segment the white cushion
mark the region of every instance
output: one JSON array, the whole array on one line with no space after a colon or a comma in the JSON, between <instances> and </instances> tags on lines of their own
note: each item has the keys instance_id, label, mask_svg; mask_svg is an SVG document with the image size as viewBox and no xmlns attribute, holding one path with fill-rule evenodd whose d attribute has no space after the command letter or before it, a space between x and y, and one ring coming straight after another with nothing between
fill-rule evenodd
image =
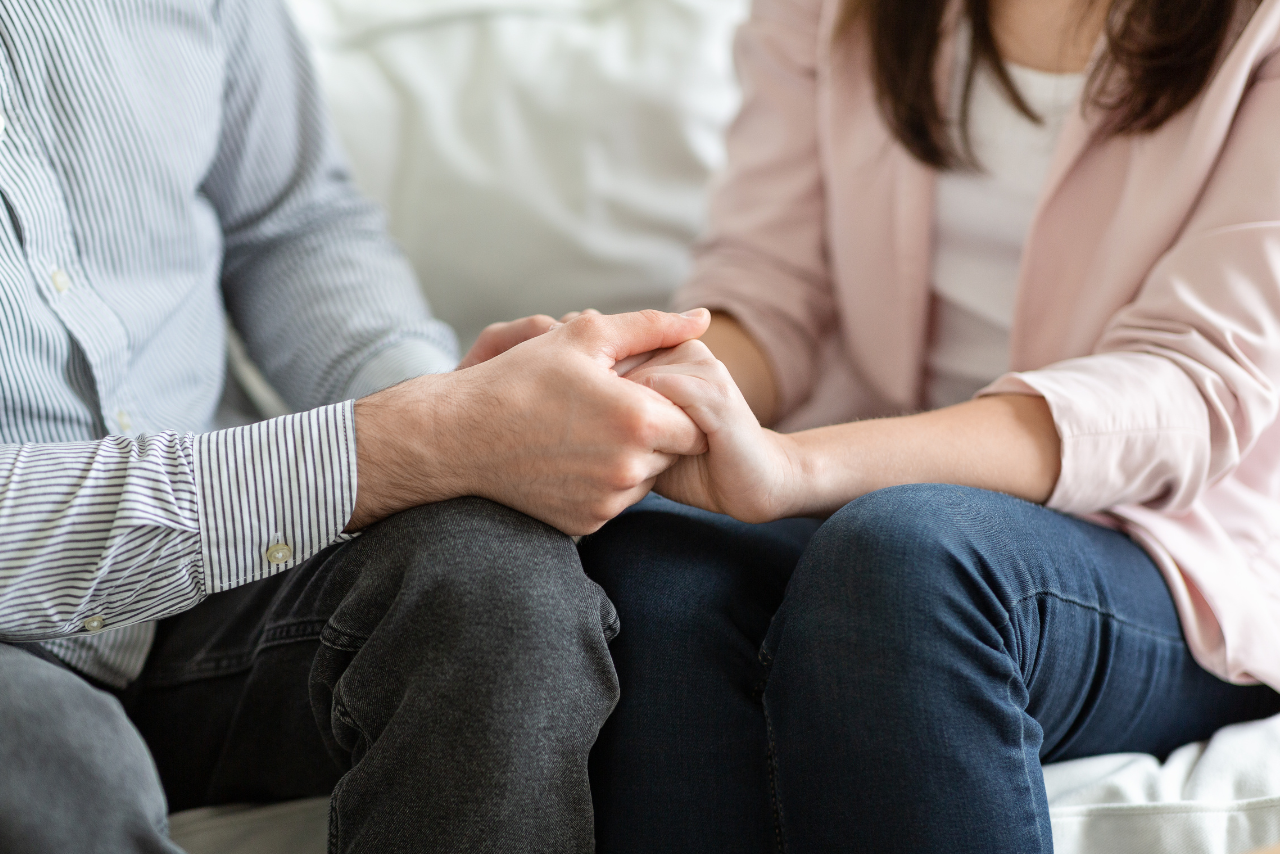
<instances>
[{"instance_id":1,"label":"white cushion","mask_svg":"<svg viewBox=\"0 0 1280 854\"><path fill-rule=\"evenodd\" d=\"M309 40L328 102L361 187L388 211L391 231L411 259L437 314L454 325L464 343L492 320L592 307L608 312L662 304L688 271L688 246L703 226L707 178L723 161L722 133L739 100L730 57L731 33L746 12L747 0L289 0L295 16Z\"/></svg>"},{"instance_id":2,"label":"white cushion","mask_svg":"<svg viewBox=\"0 0 1280 854\"><path fill-rule=\"evenodd\" d=\"M260 807L237 805L190 810L170 815L170 838L189 854L325 854L327 845L328 798L316 798Z\"/></svg>"},{"instance_id":3,"label":"white cushion","mask_svg":"<svg viewBox=\"0 0 1280 854\"><path fill-rule=\"evenodd\" d=\"M1223 728L1207 743L1186 746L1174 752L1163 765L1150 756L1132 754L1103 756L1047 766L1045 772L1056 852L1168 852L1172 854L1236 854L1280 841L1280 718Z\"/></svg>"}]
</instances>

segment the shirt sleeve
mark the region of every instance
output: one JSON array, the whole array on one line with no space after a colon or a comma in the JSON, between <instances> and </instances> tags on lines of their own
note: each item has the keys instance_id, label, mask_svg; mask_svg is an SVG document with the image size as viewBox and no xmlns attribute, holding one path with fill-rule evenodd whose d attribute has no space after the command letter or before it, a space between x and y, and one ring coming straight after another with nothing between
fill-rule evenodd
<instances>
[{"instance_id":1,"label":"shirt sleeve","mask_svg":"<svg viewBox=\"0 0 1280 854\"><path fill-rule=\"evenodd\" d=\"M32 641L115 628L186 611L206 596L294 567L330 544L346 539L342 532L355 505L356 465L352 405L347 402L228 430L199 435L166 433L132 439L115 436L93 443L0 446L0 641Z\"/></svg>"},{"instance_id":2,"label":"shirt sleeve","mask_svg":"<svg viewBox=\"0 0 1280 854\"><path fill-rule=\"evenodd\" d=\"M1116 314L1091 355L1004 377L981 393L1030 393L1046 398L1062 440L1061 475L1048 504L1055 509L1082 514L1133 504L1169 513L1185 512L1205 491L1235 471L1280 414L1280 148L1275 143L1280 105L1280 59L1272 58L1258 71L1239 109L1212 174L1180 238L1152 269L1135 299Z\"/></svg>"},{"instance_id":3,"label":"shirt sleeve","mask_svg":"<svg viewBox=\"0 0 1280 854\"><path fill-rule=\"evenodd\" d=\"M300 411L369 392L419 374L451 370L458 358L452 329L432 317L410 266L388 236L380 212L357 192L325 111L306 50L279 0L229 0L221 5L220 24L226 49L222 142L202 188L216 210L224 237L223 293L230 319L244 340L249 356L292 409Z\"/></svg>"},{"instance_id":4,"label":"shirt sleeve","mask_svg":"<svg viewBox=\"0 0 1280 854\"><path fill-rule=\"evenodd\" d=\"M755 0L750 19L740 27L735 44L735 61L743 93L743 103L726 136L727 166L711 197L707 233L696 249L691 279L674 295L675 310L703 307L732 314L764 352L778 384L782 415L807 399L817 376L820 343L834 325L836 312L826 239L826 199L819 145L818 73L822 0Z\"/></svg>"}]
</instances>

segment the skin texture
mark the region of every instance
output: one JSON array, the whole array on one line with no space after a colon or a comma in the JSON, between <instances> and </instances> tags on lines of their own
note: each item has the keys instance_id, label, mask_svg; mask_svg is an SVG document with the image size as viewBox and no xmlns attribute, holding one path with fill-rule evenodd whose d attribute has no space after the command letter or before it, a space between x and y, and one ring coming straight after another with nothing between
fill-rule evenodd
<instances>
[{"instance_id":1,"label":"skin texture","mask_svg":"<svg viewBox=\"0 0 1280 854\"><path fill-rule=\"evenodd\" d=\"M1022 66L1052 73L1079 73L1087 68L1104 28L1110 4L1101 0L997 0L990 5L992 26L1001 55L1005 60Z\"/></svg>"},{"instance_id":2,"label":"skin texture","mask_svg":"<svg viewBox=\"0 0 1280 854\"><path fill-rule=\"evenodd\" d=\"M488 328L456 372L420 377L360 400L355 405L358 476L356 508L346 530L354 531L409 507L470 495L502 503L572 534L590 533L649 492L658 475L682 455L703 453L706 439L687 415L660 394L619 377L614 365L628 357L674 346L704 333L710 317L705 310L695 310L687 316L650 311L606 317L588 311L561 324L536 317Z\"/></svg>"}]
</instances>

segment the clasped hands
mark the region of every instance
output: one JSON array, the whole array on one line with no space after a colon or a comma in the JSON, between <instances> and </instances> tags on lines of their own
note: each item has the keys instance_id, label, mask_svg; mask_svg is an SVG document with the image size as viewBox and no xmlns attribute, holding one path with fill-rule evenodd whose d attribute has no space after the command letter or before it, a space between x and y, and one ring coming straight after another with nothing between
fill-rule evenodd
<instances>
[{"instance_id":1,"label":"clasped hands","mask_svg":"<svg viewBox=\"0 0 1280 854\"><path fill-rule=\"evenodd\" d=\"M559 321L541 315L488 327L454 373L422 376L356 402L358 477L356 506L347 530L353 531L408 507L468 495L482 496L514 508L572 534L591 533L652 490L678 501L755 522L793 514L798 506L794 487L798 467L787 437L762 428L725 368L698 339L710 324L709 311L698 309L682 315L653 311L607 316L593 312L575 313Z\"/></svg>"}]
</instances>

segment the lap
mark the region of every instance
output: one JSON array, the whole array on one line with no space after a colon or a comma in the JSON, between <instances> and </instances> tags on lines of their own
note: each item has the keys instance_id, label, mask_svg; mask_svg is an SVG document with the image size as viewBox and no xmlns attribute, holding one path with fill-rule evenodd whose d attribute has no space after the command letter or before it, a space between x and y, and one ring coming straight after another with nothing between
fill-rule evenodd
<instances>
[{"instance_id":1,"label":"lap","mask_svg":"<svg viewBox=\"0 0 1280 854\"><path fill-rule=\"evenodd\" d=\"M21 798L27 778L68 795L65 825L82 835L102 809L129 816L115 801L129 801L151 826L149 839L105 836L76 846L77 850L170 851L162 832L167 807L176 810L231 801L271 801L331 793L339 842L362 839L381 850L419 850L423 838L433 850L578 850L589 840L590 811L584 770L590 743L616 699L616 681L605 644L618 619L603 591L583 574L571 539L525 515L480 499L461 499L406 511L282 574L210 597L193 610L161 622L143 675L118 697L95 689L69 669L17 648L0 645L0 673L10 694L0 698L0 850L63 850L71 845L17 847L4 840L15 814L57 826L62 816L39 797ZM149 787L129 781L149 774ZM519 837L506 846L501 831ZM132 764L115 761L125 751Z\"/></svg>"},{"instance_id":2,"label":"lap","mask_svg":"<svg viewBox=\"0 0 1280 854\"><path fill-rule=\"evenodd\" d=\"M194 609L161 622L148 664L129 700L129 713L154 753L173 810L235 801L268 802L329 794L351 764L351 746L332 734L350 713L370 727L381 727L393 709L380 708L397 676L432 667L443 673L469 669L461 661L509 657L507 665L490 668L513 680L524 678L516 658L562 642L565 609L592 610L607 631L616 618L608 601L582 574L570 539L515 511L480 499L465 499L413 509L380 523L352 542L333 546L292 571L210 597ZM350 670L351 660L361 652L378 665ZM332 709L339 679L343 683L342 713ZM439 707L466 706L442 695ZM472 687L502 692L502 684Z\"/></svg>"},{"instance_id":3,"label":"lap","mask_svg":"<svg viewBox=\"0 0 1280 854\"><path fill-rule=\"evenodd\" d=\"M988 654L1013 664L1026 695L1020 702L1044 729L1043 757L1049 761L1128 749L1161 754L1227 723L1280 711L1280 697L1266 688L1228 685L1200 668L1187 648L1168 586L1151 558L1124 533L997 493L944 485L918 485L882 490L851 503L820 525L795 519L792 526L751 526L661 500L645 502L584 543L584 563L616 602L629 630L653 637L726 623L769 659L790 655L820 659L835 639L855 635L862 660L832 661L831 667L849 671L895 663L900 674L911 673L916 658L938 660L940 638L961 633L980 642L967 648L976 660L947 666L977 669ZM931 688L922 675L901 681L914 695L903 703L916 703ZM630 642L619 663L625 685L626 656L649 656ZM632 630L641 618L651 625Z\"/></svg>"}]
</instances>

